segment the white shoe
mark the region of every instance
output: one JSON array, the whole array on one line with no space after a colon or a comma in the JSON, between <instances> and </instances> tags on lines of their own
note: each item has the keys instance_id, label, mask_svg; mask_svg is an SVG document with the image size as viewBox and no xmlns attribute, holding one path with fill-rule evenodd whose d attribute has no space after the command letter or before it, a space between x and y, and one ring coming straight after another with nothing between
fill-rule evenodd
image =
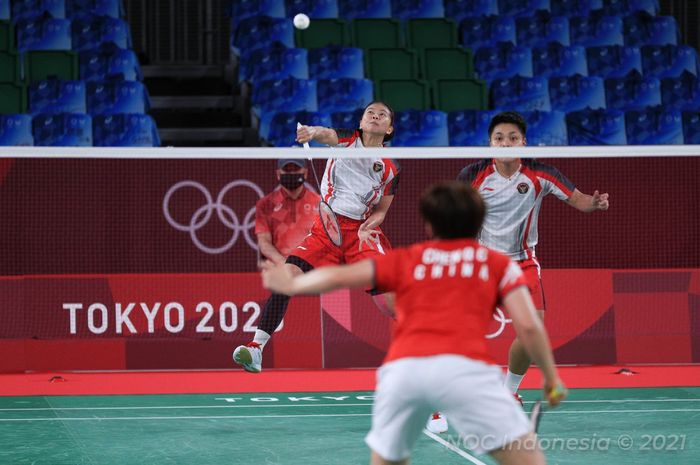
<instances>
[{"instance_id":1,"label":"white shoe","mask_svg":"<svg viewBox=\"0 0 700 465\"><path fill-rule=\"evenodd\" d=\"M430 418L427 423L426 428L429 432L436 434L444 433L448 431L448 424L447 420L445 416L439 412L434 412Z\"/></svg>"},{"instance_id":2,"label":"white shoe","mask_svg":"<svg viewBox=\"0 0 700 465\"><path fill-rule=\"evenodd\" d=\"M262 351L259 344L252 342L248 344L239 346L233 352L233 358L234 362L242 366L247 371L253 373L260 373L262 369L261 365L262 363Z\"/></svg>"}]
</instances>

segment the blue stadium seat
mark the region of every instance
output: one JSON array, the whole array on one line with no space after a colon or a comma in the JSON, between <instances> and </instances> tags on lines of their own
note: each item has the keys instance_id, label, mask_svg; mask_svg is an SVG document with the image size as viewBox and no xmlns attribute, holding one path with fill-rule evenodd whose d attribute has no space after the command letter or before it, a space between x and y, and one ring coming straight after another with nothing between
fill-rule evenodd
<instances>
[{"instance_id":1,"label":"blue stadium seat","mask_svg":"<svg viewBox=\"0 0 700 465\"><path fill-rule=\"evenodd\" d=\"M359 18L388 18L392 17L391 4L391 0L338 0L339 12L339 17L348 20Z\"/></svg>"},{"instance_id":2,"label":"blue stadium seat","mask_svg":"<svg viewBox=\"0 0 700 465\"><path fill-rule=\"evenodd\" d=\"M73 50L79 51L99 48L102 44L110 42L124 49L132 48L129 25L123 20L106 16L83 16L72 21L72 46Z\"/></svg>"},{"instance_id":3,"label":"blue stadium seat","mask_svg":"<svg viewBox=\"0 0 700 465\"><path fill-rule=\"evenodd\" d=\"M564 46L558 43L552 43L547 46L539 48L535 48L532 53L534 75L550 78L555 77L571 76L577 74L585 76L588 75L588 70L586 53L586 49L581 46Z\"/></svg>"},{"instance_id":4,"label":"blue stadium seat","mask_svg":"<svg viewBox=\"0 0 700 465\"><path fill-rule=\"evenodd\" d=\"M11 15L10 0L0 0L0 20L9 20L11 19Z\"/></svg>"},{"instance_id":5,"label":"blue stadium seat","mask_svg":"<svg viewBox=\"0 0 700 465\"><path fill-rule=\"evenodd\" d=\"M635 110L626 112L625 119L627 138L627 143L634 145L652 145L683 144L683 132L681 111L677 109L666 109L660 106L641 110Z\"/></svg>"},{"instance_id":6,"label":"blue stadium seat","mask_svg":"<svg viewBox=\"0 0 700 465\"><path fill-rule=\"evenodd\" d=\"M317 86L318 108L322 111L329 113L352 111L366 107L372 101L374 96L372 80L365 79L341 78L339 79L323 79L317 81Z\"/></svg>"},{"instance_id":7,"label":"blue stadium seat","mask_svg":"<svg viewBox=\"0 0 700 465\"><path fill-rule=\"evenodd\" d=\"M391 2L393 17L399 19L422 18L445 18L445 12L442 0L392 0Z\"/></svg>"},{"instance_id":8,"label":"blue stadium seat","mask_svg":"<svg viewBox=\"0 0 700 465\"><path fill-rule=\"evenodd\" d=\"M461 21L459 28L461 43L464 47L476 51L481 48L494 46L501 42L508 42L512 44L516 44L516 27L514 17L490 15L492 16L468 17Z\"/></svg>"},{"instance_id":9,"label":"blue stadium seat","mask_svg":"<svg viewBox=\"0 0 700 465\"><path fill-rule=\"evenodd\" d=\"M148 93L146 88L140 81L129 81L114 80L110 81L92 81L87 83L87 112L93 116L123 113L138 113L145 114L148 110L150 105Z\"/></svg>"},{"instance_id":10,"label":"blue stadium seat","mask_svg":"<svg viewBox=\"0 0 700 465\"><path fill-rule=\"evenodd\" d=\"M8 114L4 115L0 115L0 146L32 146L34 143L32 132L32 117L28 114Z\"/></svg>"},{"instance_id":11,"label":"blue stadium seat","mask_svg":"<svg viewBox=\"0 0 700 465\"><path fill-rule=\"evenodd\" d=\"M339 18L339 10L337 0L286 0L286 9L287 17L293 17L299 13L303 13L312 18Z\"/></svg>"},{"instance_id":12,"label":"blue stadium seat","mask_svg":"<svg viewBox=\"0 0 700 465\"><path fill-rule=\"evenodd\" d=\"M101 81L111 78L121 78L125 80L142 80L142 75L137 56L133 50L125 49L120 48L111 43L105 43L98 49L80 52L79 57L80 79L87 81Z\"/></svg>"},{"instance_id":13,"label":"blue stadium seat","mask_svg":"<svg viewBox=\"0 0 700 465\"><path fill-rule=\"evenodd\" d=\"M555 111L546 112L542 111L531 111L522 113L527 123L527 144L531 146L563 146L568 145L568 139L566 123L566 116L565 112Z\"/></svg>"},{"instance_id":14,"label":"blue stadium seat","mask_svg":"<svg viewBox=\"0 0 700 465\"><path fill-rule=\"evenodd\" d=\"M683 123L684 144L700 144L700 111L688 111L682 113Z\"/></svg>"},{"instance_id":15,"label":"blue stadium seat","mask_svg":"<svg viewBox=\"0 0 700 465\"><path fill-rule=\"evenodd\" d=\"M90 116L86 114L76 113L42 113L34 116L32 122L34 142L36 146L93 146L92 121Z\"/></svg>"},{"instance_id":16,"label":"blue stadium seat","mask_svg":"<svg viewBox=\"0 0 700 465\"><path fill-rule=\"evenodd\" d=\"M603 0L551 0L551 13L556 16L581 17L588 16L591 11L601 9L603 8Z\"/></svg>"},{"instance_id":17,"label":"blue stadium seat","mask_svg":"<svg viewBox=\"0 0 700 465\"><path fill-rule=\"evenodd\" d=\"M22 52L33 50L69 50L72 48L71 37L71 21L67 19L57 19L46 17L42 18L21 21L16 24L17 42L17 49Z\"/></svg>"},{"instance_id":18,"label":"blue stadium seat","mask_svg":"<svg viewBox=\"0 0 700 465\"><path fill-rule=\"evenodd\" d=\"M570 45L570 36L569 21L567 17L561 16L551 16L547 11L538 11L534 16L516 18L517 43L520 46L539 47L546 46L552 42L556 42L562 45Z\"/></svg>"},{"instance_id":19,"label":"blue stadium seat","mask_svg":"<svg viewBox=\"0 0 700 465\"><path fill-rule=\"evenodd\" d=\"M331 115L332 123L332 127L337 128L359 128L359 123L362 118L364 113L364 109L359 109L354 111L340 112L336 112Z\"/></svg>"},{"instance_id":20,"label":"blue stadium seat","mask_svg":"<svg viewBox=\"0 0 700 465\"><path fill-rule=\"evenodd\" d=\"M464 19L468 17L474 17L498 15L498 3L492 0L444 0L445 17L453 19L455 22L459 23Z\"/></svg>"},{"instance_id":21,"label":"blue stadium seat","mask_svg":"<svg viewBox=\"0 0 700 465\"><path fill-rule=\"evenodd\" d=\"M509 78L497 79L493 81L490 89L493 108L502 110L529 111L539 110L540 111L551 111L551 106L547 78L543 77L526 77L517 76Z\"/></svg>"},{"instance_id":22,"label":"blue stadium seat","mask_svg":"<svg viewBox=\"0 0 700 465\"><path fill-rule=\"evenodd\" d=\"M125 14L124 8L121 0L67 0L66 7L66 15L71 18L77 18L85 16L108 16L114 18L123 18Z\"/></svg>"},{"instance_id":23,"label":"blue stadium seat","mask_svg":"<svg viewBox=\"0 0 700 465\"><path fill-rule=\"evenodd\" d=\"M121 113L123 114L103 115L94 116L94 138L95 146L103 146L144 147L156 147L160 146L160 140L156 125L150 115Z\"/></svg>"},{"instance_id":24,"label":"blue stadium seat","mask_svg":"<svg viewBox=\"0 0 700 465\"><path fill-rule=\"evenodd\" d=\"M261 81L254 86L252 96L252 102L255 108L258 108L263 111L300 111L304 110L309 111L317 111L317 82L314 80L307 80L292 78L284 78L286 79Z\"/></svg>"},{"instance_id":25,"label":"blue stadium seat","mask_svg":"<svg viewBox=\"0 0 700 465\"><path fill-rule=\"evenodd\" d=\"M533 77L532 58L532 52L530 48L524 47L516 47L509 43L503 43L492 47L486 47L478 49L475 55L475 74L480 79L489 81L495 79L506 78L516 76Z\"/></svg>"},{"instance_id":26,"label":"blue stadium seat","mask_svg":"<svg viewBox=\"0 0 700 465\"><path fill-rule=\"evenodd\" d=\"M570 145L625 145L627 141L625 127L625 117L624 112L617 110L597 110L587 109L579 111L568 113L566 117L567 125L567 131Z\"/></svg>"},{"instance_id":27,"label":"blue stadium seat","mask_svg":"<svg viewBox=\"0 0 700 465\"><path fill-rule=\"evenodd\" d=\"M309 75L308 58L308 50L301 48L287 48L279 45L263 49L256 49L246 56L246 58L241 60L239 70L239 79L241 82L246 81L255 82L264 80L281 79L288 77L293 77L299 79L308 79Z\"/></svg>"},{"instance_id":28,"label":"blue stadium seat","mask_svg":"<svg viewBox=\"0 0 700 465\"><path fill-rule=\"evenodd\" d=\"M84 81L66 81L55 79L36 81L30 84L28 91L29 107L29 113L33 114L46 113L86 113L86 86Z\"/></svg>"},{"instance_id":29,"label":"blue stadium seat","mask_svg":"<svg viewBox=\"0 0 700 465\"><path fill-rule=\"evenodd\" d=\"M297 122L301 123L305 125L330 127L332 124L331 116L325 112L313 112L302 111L298 112L279 112L274 115L270 123L269 133L266 140L272 145L279 147L286 147L298 145L295 141ZM323 146L312 140L310 146Z\"/></svg>"},{"instance_id":30,"label":"blue stadium seat","mask_svg":"<svg viewBox=\"0 0 700 465\"><path fill-rule=\"evenodd\" d=\"M234 33L242 22L250 18L259 17L284 18L286 15L285 0L230 0L228 13L231 18L231 29Z\"/></svg>"},{"instance_id":31,"label":"blue stadium seat","mask_svg":"<svg viewBox=\"0 0 700 465\"><path fill-rule=\"evenodd\" d=\"M633 71L642 72L642 62L641 49L638 47L614 45L615 46L587 47L588 74L598 76L605 78L618 77L623 77Z\"/></svg>"},{"instance_id":32,"label":"blue stadium seat","mask_svg":"<svg viewBox=\"0 0 700 465\"><path fill-rule=\"evenodd\" d=\"M682 110L693 111L700 110L700 80L695 75L685 72L680 77L674 78L665 78L661 80L661 90L662 104L667 108L676 108Z\"/></svg>"},{"instance_id":33,"label":"blue stadium seat","mask_svg":"<svg viewBox=\"0 0 700 465\"><path fill-rule=\"evenodd\" d=\"M624 18L624 32L625 44L634 46L653 45L677 45L679 38L679 30L674 18L670 16L652 16L645 12L638 12Z\"/></svg>"},{"instance_id":34,"label":"blue stadium seat","mask_svg":"<svg viewBox=\"0 0 700 465\"><path fill-rule=\"evenodd\" d=\"M66 7L65 0L15 0L11 2L12 6L12 13L11 15L12 21L16 23L21 21L38 19L42 17L55 18L66 18Z\"/></svg>"},{"instance_id":35,"label":"blue stadium seat","mask_svg":"<svg viewBox=\"0 0 700 465\"><path fill-rule=\"evenodd\" d=\"M362 49L358 48L334 46L329 47L310 49L308 57L309 67L309 76L314 79L354 78L355 79L360 79L364 78L364 54Z\"/></svg>"},{"instance_id":36,"label":"blue stadium seat","mask_svg":"<svg viewBox=\"0 0 700 465\"><path fill-rule=\"evenodd\" d=\"M658 15L660 8L658 0L605 0L603 7L604 14L613 15L625 15L639 11L644 11L651 15Z\"/></svg>"},{"instance_id":37,"label":"blue stadium seat","mask_svg":"<svg viewBox=\"0 0 700 465\"><path fill-rule=\"evenodd\" d=\"M491 120L498 112L493 110L465 110L463 111L456 111L448 113L448 123L450 146L489 146L488 128Z\"/></svg>"},{"instance_id":38,"label":"blue stadium seat","mask_svg":"<svg viewBox=\"0 0 700 465\"><path fill-rule=\"evenodd\" d=\"M610 78L605 80L606 98L607 108L620 110L624 111L642 109L646 107L661 105L661 84L658 78L646 76L642 76L635 72L631 72L627 77L621 78Z\"/></svg>"},{"instance_id":39,"label":"blue stadium seat","mask_svg":"<svg viewBox=\"0 0 700 465\"><path fill-rule=\"evenodd\" d=\"M654 76L659 78L672 77L680 77L685 71L694 75L698 75L698 62L696 50L692 47L683 45L679 46L669 45L663 46L651 45L641 47L643 75Z\"/></svg>"},{"instance_id":40,"label":"blue stadium seat","mask_svg":"<svg viewBox=\"0 0 700 465\"><path fill-rule=\"evenodd\" d=\"M435 110L420 111L418 110L405 110L397 114L393 123L395 130L395 135L391 142L393 146L397 147L434 146L449 146L449 142L447 118L447 114L441 111Z\"/></svg>"},{"instance_id":41,"label":"blue stadium seat","mask_svg":"<svg viewBox=\"0 0 700 465\"><path fill-rule=\"evenodd\" d=\"M595 109L602 109L606 108L606 100L604 80L602 78L594 76L577 76L551 78L549 81L549 92L553 110L561 111L566 113L581 110L588 108Z\"/></svg>"},{"instance_id":42,"label":"blue stadium seat","mask_svg":"<svg viewBox=\"0 0 700 465\"><path fill-rule=\"evenodd\" d=\"M506 15L514 17L523 17L530 16L539 11L543 11L550 12L550 0L498 0L498 10L501 15Z\"/></svg>"},{"instance_id":43,"label":"blue stadium seat","mask_svg":"<svg viewBox=\"0 0 700 465\"><path fill-rule=\"evenodd\" d=\"M275 43L278 42L289 48L294 48L295 44L294 39L294 27L291 19L283 18L276 18L264 16L256 16L242 20L239 25L238 30L232 34L231 49L233 53L240 56L242 50L249 51L260 48L268 48Z\"/></svg>"},{"instance_id":44,"label":"blue stadium seat","mask_svg":"<svg viewBox=\"0 0 700 465\"><path fill-rule=\"evenodd\" d=\"M623 22L621 18L617 16L611 16L592 15L569 18L571 43L575 45L582 45L587 47L596 46L619 45L624 45L623 26Z\"/></svg>"}]
</instances>

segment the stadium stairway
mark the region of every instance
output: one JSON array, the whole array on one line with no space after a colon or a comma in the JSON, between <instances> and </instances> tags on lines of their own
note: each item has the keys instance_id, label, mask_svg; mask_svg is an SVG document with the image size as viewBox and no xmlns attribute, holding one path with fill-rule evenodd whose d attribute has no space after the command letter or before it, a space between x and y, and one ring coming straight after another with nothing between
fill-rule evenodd
<instances>
[{"instance_id":1,"label":"stadium stairway","mask_svg":"<svg viewBox=\"0 0 700 465\"><path fill-rule=\"evenodd\" d=\"M230 84L232 80L226 78L225 66L191 65L163 66L150 65L142 67L145 82L151 97L151 115L156 120L163 146L259 146L257 131L250 127L250 109L249 98L240 94L240 89Z\"/></svg>"}]
</instances>

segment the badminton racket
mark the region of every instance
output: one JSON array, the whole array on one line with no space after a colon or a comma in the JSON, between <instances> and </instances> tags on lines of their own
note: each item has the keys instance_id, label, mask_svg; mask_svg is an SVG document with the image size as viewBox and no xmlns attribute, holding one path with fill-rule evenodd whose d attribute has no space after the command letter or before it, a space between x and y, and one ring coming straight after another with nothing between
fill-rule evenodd
<instances>
[{"instance_id":1,"label":"badminton racket","mask_svg":"<svg viewBox=\"0 0 700 465\"><path fill-rule=\"evenodd\" d=\"M335 246L339 247L343 244L342 233L336 215L329 204L322 198L319 203L319 215L323 229L330 240ZM312 158L308 157L317 187L321 194L321 185ZM309 142L302 143L305 151L310 149ZM302 127L301 123L297 123L297 129Z\"/></svg>"},{"instance_id":2,"label":"badminton racket","mask_svg":"<svg viewBox=\"0 0 700 465\"><path fill-rule=\"evenodd\" d=\"M542 400L537 400L532 407L529 418L532 427L535 433L537 433L543 416L545 411L545 408ZM549 397L556 399L555 406L568 395L566 387L561 384L559 384L552 389L553 390L549 393Z\"/></svg>"}]
</instances>

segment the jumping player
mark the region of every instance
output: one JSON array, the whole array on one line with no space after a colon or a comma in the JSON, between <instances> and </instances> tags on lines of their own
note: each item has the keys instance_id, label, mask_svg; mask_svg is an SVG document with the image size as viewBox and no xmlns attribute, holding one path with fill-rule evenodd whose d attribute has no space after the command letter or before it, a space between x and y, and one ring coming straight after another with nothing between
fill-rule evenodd
<instances>
[{"instance_id":1,"label":"jumping player","mask_svg":"<svg viewBox=\"0 0 700 465\"><path fill-rule=\"evenodd\" d=\"M334 211L342 232L343 242L339 248L330 242L318 218L312 227L311 232L291 253L284 266L295 276L321 266L355 262L384 253L392 247L380 229L398 187L399 166L395 161L380 157L379 153L374 157L328 159L322 182L321 195ZM386 103L375 101L366 106L358 129L338 129L319 127L301 126L297 131L297 142L304 143L313 140L333 147L380 148L393 136L393 111ZM233 359L247 371L257 373L262 369L262 354L264 347L284 317L289 301L289 296L282 293L273 293L265 305L253 341L244 346L238 346L233 353ZM393 299L391 295L381 295L371 289L376 304L384 313L393 313Z\"/></svg>"},{"instance_id":2,"label":"jumping player","mask_svg":"<svg viewBox=\"0 0 700 465\"><path fill-rule=\"evenodd\" d=\"M263 265L263 285L271 290L289 295L325 292L342 287L375 287L396 292L395 308L397 321L384 365L378 370L371 430L365 439L372 451L371 464L408 464L412 447L423 429L425 418L431 411L438 410L448 413L459 436L476 453L490 453L499 464L545 464L544 457L534 438L534 433L523 411L502 383L500 369L489 356L484 336L496 306L505 308L524 347L541 368L545 382L545 394L551 406L556 406L567 394L558 377L547 335L533 305L522 270L506 256L475 241L485 214L483 201L474 188L457 180L434 185L420 199L420 212L433 239L350 265L319 268L305 275L293 274L289 268L268 261Z\"/></svg>"}]
</instances>

